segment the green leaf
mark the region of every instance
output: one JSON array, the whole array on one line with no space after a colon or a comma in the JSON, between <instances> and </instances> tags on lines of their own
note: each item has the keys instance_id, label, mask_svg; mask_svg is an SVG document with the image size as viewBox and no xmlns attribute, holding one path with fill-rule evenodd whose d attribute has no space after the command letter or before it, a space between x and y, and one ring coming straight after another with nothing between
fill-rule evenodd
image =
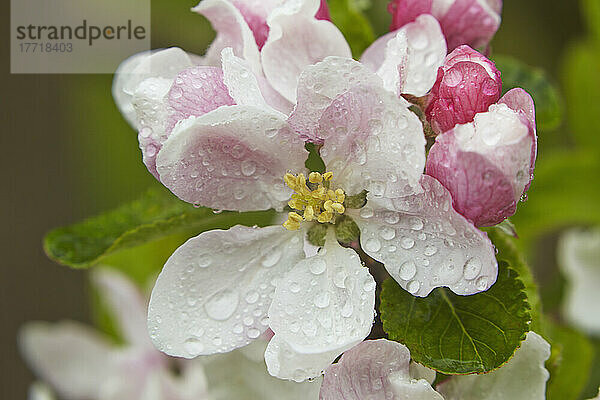
<instances>
[{"instance_id":1,"label":"green leaf","mask_svg":"<svg viewBox=\"0 0 600 400\"><path fill-rule=\"evenodd\" d=\"M501 260L498 280L489 291L470 296L461 296L454 294L445 288L437 288L426 298L415 297L404 290L392 279L385 281L383 287L380 310L384 329L390 339L400 342L408 347L415 361L445 374L485 373L500 367L512 356L529 329L528 324L530 320L529 307L524 290L524 286L515 270L510 268L506 261Z\"/></svg>"},{"instance_id":2,"label":"green leaf","mask_svg":"<svg viewBox=\"0 0 600 400\"><path fill-rule=\"evenodd\" d=\"M542 304L537 284L532 271L522 255L518 250L516 244L517 240L508 234L502 231L500 227L484 228L497 250L496 260L506 262L510 267L518 272L519 280L523 283L528 303L531 308L530 312L532 319L530 330L542 333Z\"/></svg>"},{"instance_id":3,"label":"green leaf","mask_svg":"<svg viewBox=\"0 0 600 400\"><path fill-rule=\"evenodd\" d=\"M165 190L150 190L139 199L116 209L73 225L56 229L47 234L44 240L44 248L49 257L62 264L77 268L84 268L93 265L109 254L178 233L199 233L206 229L227 228L237 224L250 225L267 225L272 219L275 213L271 211L245 213L229 212L215 213L209 208L196 208L179 200L172 194Z\"/></svg>"},{"instance_id":4,"label":"green leaf","mask_svg":"<svg viewBox=\"0 0 600 400\"><path fill-rule=\"evenodd\" d=\"M590 341L582 334L570 328L559 325L547 319L545 322L545 333L552 347L552 353L551 358L547 361L546 366L550 373L550 379L547 385L547 400L577 400L584 389L591 369L594 353L594 349Z\"/></svg>"},{"instance_id":5,"label":"green leaf","mask_svg":"<svg viewBox=\"0 0 600 400\"><path fill-rule=\"evenodd\" d=\"M594 356L590 370L591 369L588 381L581 397L581 398L586 399L590 399L595 397L598 393L598 389L600 386L600 339L595 339L591 342L594 349Z\"/></svg>"},{"instance_id":6,"label":"green leaf","mask_svg":"<svg viewBox=\"0 0 600 400\"><path fill-rule=\"evenodd\" d=\"M579 3L581 3L582 12L581 13L586 20L588 27L592 32L593 36L595 40L600 41L600 2L597 0L583 0Z\"/></svg>"},{"instance_id":7,"label":"green leaf","mask_svg":"<svg viewBox=\"0 0 600 400\"><path fill-rule=\"evenodd\" d=\"M340 30L344 35L349 44L353 54L354 58L358 59L365 49L376 39L371 25L367 18L361 12L361 8L365 5L355 0L328 0L332 21Z\"/></svg>"},{"instance_id":8,"label":"green leaf","mask_svg":"<svg viewBox=\"0 0 600 400\"><path fill-rule=\"evenodd\" d=\"M511 57L498 55L493 57L497 67L502 72L503 92L504 93L513 88L520 87L526 90L533 97L536 108L536 113L537 127L539 131L557 129L560 125L563 117L562 106L558 90L545 73L541 69L531 67Z\"/></svg>"}]
</instances>

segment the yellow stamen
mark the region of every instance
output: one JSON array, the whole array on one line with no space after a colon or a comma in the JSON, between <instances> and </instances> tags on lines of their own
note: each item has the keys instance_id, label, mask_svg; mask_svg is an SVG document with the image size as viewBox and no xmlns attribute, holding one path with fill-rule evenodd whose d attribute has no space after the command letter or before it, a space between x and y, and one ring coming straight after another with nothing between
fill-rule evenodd
<instances>
[{"instance_id":1,"label":"yellow stamen","mask_svg":"<svg viewBox=\"0 0 600 400\"><path fill-rule=\"evenodd\" d=\"M345 201L345 192L341 189L330 188L333 176L333 172L326 172L324 175L317 172L311 172L308 176L308 182L305 175L301 173L297 175L289 173L285 174L284 179L287 186L291 188L295 192L288 201L288 205L293 211L288 214L288 218L283 225L287 230L298 230L302 221L317 221L320 223L334 223L336 215L342 214L346 211L342 203Z\"/></svg>"},{"instance_id":2,"label":"yellow stamen","mask_svg":"<svg viewBox=\"0 0 600 400\"><path fill-rule=\"evenodd\" d=\"M323 177L320 173L316 172L311 172L309 175L309 182L312 183L320 183L323 181Z\"/></svg>"}]
</instances>

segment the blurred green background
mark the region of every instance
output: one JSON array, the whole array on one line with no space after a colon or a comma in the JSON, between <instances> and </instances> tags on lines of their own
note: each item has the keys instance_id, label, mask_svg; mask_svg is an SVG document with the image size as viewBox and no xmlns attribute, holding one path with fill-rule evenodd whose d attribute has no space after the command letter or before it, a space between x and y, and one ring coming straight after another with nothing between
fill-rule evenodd
<instances>
[{"instance_id":1,"label":"blurred green background","mask_svg":"<svg viewBox=\"0 0 600 400\"><path fill-rule=\"evenodd\" d=\"M10 75L9 70L9 2L4 0L2 14L5 19L5 41L2 47L1 160L4 180L1 199L3 263L0 280L0 340L2 344L0 399L22 399L33 377L21 360L16 347L16 334L20 325L29 320L91 319L90 306L85 273L56 265L45 257L41 244L42 236L51 228L72 223L135 198L146 188L156 183L142 164L135 133L121 117L111 99L111 75ZM529 194L530 200L520 206L514 221L542 281L549 286L556 283L557 277L543 272L555 263L552 248L558 229L571 224L598 222L598 197L578 195L562 183L565 176L575 185L589 185L598 193L598 175L589 174L598 166L599 129L592 125L600 114L600 103L592 101L600 92L599 84L573 78L599 73L598 52L581 44L588 31L577 1L551 0L504 0L503 25L492 43L492 53L511 55L530 65L542 67L570 98L566 122L557 130L539 133L539 160L536 180ZM196 2L186 1L152 0L152 48L177 46L201 55L214 36L203 17L188 11ZM375 0L368 14L378 35L386 32L389 22L384 0ZM578 158L587 172L580 176L577 165L567 172L555 159L577 152L576 144L585 145L586 154ZM529 221L543 220L546 213L556 212L546 208L565 209L555 224L532 226ZM575 53L582 53L573 62ZM545 154L559 154L549 158ZM541 240L533 241L541 233ZM570 208L578 209L570 214Z\"/></svg>"}]
</instances>

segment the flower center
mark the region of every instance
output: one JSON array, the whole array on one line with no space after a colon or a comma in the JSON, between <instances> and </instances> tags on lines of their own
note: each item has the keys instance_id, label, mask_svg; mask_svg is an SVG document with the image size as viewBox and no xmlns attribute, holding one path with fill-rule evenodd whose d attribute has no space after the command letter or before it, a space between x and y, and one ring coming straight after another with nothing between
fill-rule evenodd
<instances>
[{"instance_id":1,"label":"flower center","mask_svg":"<svg viewBox=\"0 0 600 400\"><path fill-rule=\"evenodd\" d=\"M288 173L284 176L285 183L295 192L287 204L294 210L288 214L288 218L283 225L288 230L298 230L302 221L316 221L320 223L332 223L336 215L340 215L345 212L345 208L343 204L346 198L344 190L340 189L334 189L331 184L333 176L333 172L326 172L323 174L316 172L311 172L307 180L303 173L296 175Z\"/></svg>"}]
</instances>

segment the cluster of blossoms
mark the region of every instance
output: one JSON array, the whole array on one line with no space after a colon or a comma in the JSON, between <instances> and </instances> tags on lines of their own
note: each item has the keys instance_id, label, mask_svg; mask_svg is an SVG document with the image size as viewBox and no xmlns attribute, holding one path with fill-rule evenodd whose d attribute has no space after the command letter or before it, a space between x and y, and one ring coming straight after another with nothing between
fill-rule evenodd
<instances>
[{"instance_id":1,"label":"cluster of blossoms","mask_svg":"<svg viewBox=\"0 0 600 400\"><path fill-rule=\"evenodd\" d=\"M188 358L231 351L254 342L267 333L273 334L263 355L270 375L299 382L319 376L342 354L350 349L330 371L336 378L326 379L333 386L343 383L344 363L376 350L398 355L393 367L376 367L403 372L395 396L408 396L402 391L434 389L407 375L407 350L392 343L360 344L370 333L374 317L376 283L354 249L341 246L337 228L342 220L357 224L362 251L381 263L400 286L415 296L425 297L436 287L445 287L462 296L488 290L497 279L497 265L493 244L478 227L495 225L514 213L532 178L536 151L535 113L532 99L523 89L513 89L500 98L502 82L493 62L472 48L486 46L499 24L500 0L392 0L393 31L374 42L356 62L342 34L330 20L326 2L315 0L203 0L194 10L209 19L218 35L203 58L174 48L136 55L122 63L114 83L114 96L124 115L137 130L144 163L153 175L183 201L219 210L248 211L274 209L282 213L281 224L262 228L241 226L205 232L187 241L169 258L153 289L148 312L149 335L156 348L170 355ZM307 144L314 146L326 167L322 172L306 170ZM332 394L324 385L322 398L366 398Z\"/></svg>"}]
</instances>

